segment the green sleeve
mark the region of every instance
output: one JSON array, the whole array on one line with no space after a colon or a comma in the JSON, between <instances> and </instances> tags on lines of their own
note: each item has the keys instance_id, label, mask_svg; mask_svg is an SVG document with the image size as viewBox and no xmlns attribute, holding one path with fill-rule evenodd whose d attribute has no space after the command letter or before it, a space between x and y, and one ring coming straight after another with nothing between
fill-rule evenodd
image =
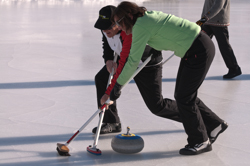
<instances>
[{"instance_id":1,"label":"green sleeve","mask_svg":"<svg viewBox=\"0 0 250 166\"><path fill-rule=\"evenodd\" d=\"M150 37L150 32L147 31L142 27L138 25L134 25L133 29L132 30L132 41L130 53L127 61L122 71L117 80L117 81L120 85L124 85L130 78L133 74L137 68L140 61L143 53L146 46L146 44Z\"/></svg>"}]
</instances>

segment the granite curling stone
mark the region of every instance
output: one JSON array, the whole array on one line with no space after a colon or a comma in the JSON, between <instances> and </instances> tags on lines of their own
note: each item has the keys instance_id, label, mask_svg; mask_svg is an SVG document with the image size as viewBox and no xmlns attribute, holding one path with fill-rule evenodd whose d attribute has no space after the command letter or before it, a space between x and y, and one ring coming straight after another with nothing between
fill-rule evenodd
<instances>
[{"instance_id":1,"label":"granite curling stone","mask_svg":"<svg viewBox=\"0 0 250 166\"><path fill-rule=\"evenodd\" d=\"M127 128L127 134L121 134L117 135L112 139L111 144L112 149L116 152L126 154L131 154L140 152L144 147L144 142L142 138L138 135L134 134L130 134L129 132L130 128L128 126Z\"/></svg>"}]
</instances>

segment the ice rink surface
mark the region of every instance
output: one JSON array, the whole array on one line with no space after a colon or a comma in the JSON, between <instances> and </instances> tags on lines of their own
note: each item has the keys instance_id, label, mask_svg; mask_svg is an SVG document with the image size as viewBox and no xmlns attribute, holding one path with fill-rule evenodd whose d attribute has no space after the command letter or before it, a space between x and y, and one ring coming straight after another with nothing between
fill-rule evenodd
<instances>
[{"instance_id":1,"label":"ice rink surface","mask_svg":"<svg viewBox=\"0 0 250 166\"><path fill-rule=\"evenodd\" d=\"M121 0L0 0L0 155L0 166L80 166L84 165L119 166L131 165L144 166L232 166L250 166L250 160L250 66L250 47L249 43L250 35L250 0L231 0L231 25L229 26L230 42L244 74L231 80L223 80L222 76L228 72L218 48L216 40L213 39L216 47L216 55L206 79L199 90L199 96L211 109L228 123L229 127L218 139L213 145L213 151L196 156L179 156L179 149L187 145L186 136L182 124L155 116L147 109L133 80L122 92L122 96L118 101L119 114L122 122L122 133L126 133L126 127L130 126L131 132L139 135L144 139L145 145L143 150L139 154L128 155L116 153L111 147L111 139L118 134L101 135L97 146L102 152L101 156L92 155L86 151L87 146L93 144L94 136L91 132L98 122L98 116L91 122L70 145L70 157L59 156L56 150L56 143L65 143L90 117L97 109L94 76L103 66L101 32L93 27L98 15L99 8L109 4L115 5L120 4ZM158 10L188 19L195 22L200 18L204 0L134 0L138 5L144 6L149 10ZM175 56L163 66L163 96L173 99L176 75L180 59ZM164 59L168 58L173 52L165 51Z\"/></svg>"}]
</instances>

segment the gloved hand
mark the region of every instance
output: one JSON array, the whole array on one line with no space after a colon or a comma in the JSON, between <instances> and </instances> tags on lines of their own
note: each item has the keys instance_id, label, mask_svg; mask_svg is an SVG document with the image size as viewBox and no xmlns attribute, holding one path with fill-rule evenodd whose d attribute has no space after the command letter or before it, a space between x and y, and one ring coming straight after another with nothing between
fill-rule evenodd
<instances>
[{"instance_id":1,"label":"gloved hand","mask_svg":"<svg viewBox=\"0 0 250 166\"><path fill-rule=\"evenodd\" d=\"M201 26L208 20L204 17L203 17L195 23L198 25Z\"/></svg>"},{"instance_id":2,"label":"gloved hand","mask_svg":"<svg viewBox=\"0 0 250 166\"><path fill-rule=\"evenodd\" d=\"M149 55L153 54L151 58L151 61L156 61L158 57L162 56L162 55L161 51L158 51L154 49L151 49L150 53L149 54Z\"/></svg>"},{"instance_id":3,"label":"gloved hand","mask_svg":"<svg viewBox=\"0 0 250 166\"><path fill-rule=\"evenodd\" d=\"M120 85L120 84L116 82L110 94L110 100L113 101L117 100L120 96L121 95L121 91L122 85Z\"/></svg>"},{"instance_id":4,"label":"gloved hand","mask_svg":"<svg viewBox=\"0 0 250 166\"><path fill-rule=\"evenodd\" d=\"M158 51L154 49L148 45L146 45L146 46L141 59L143 63L152 53L153 55L151 58L151 62L148 63L148 66L152 61L154 64L154 61L161 61L160 57L161 58L162 58L161 55L162 57L161 51Z\"/></svg>"}]
</instances>

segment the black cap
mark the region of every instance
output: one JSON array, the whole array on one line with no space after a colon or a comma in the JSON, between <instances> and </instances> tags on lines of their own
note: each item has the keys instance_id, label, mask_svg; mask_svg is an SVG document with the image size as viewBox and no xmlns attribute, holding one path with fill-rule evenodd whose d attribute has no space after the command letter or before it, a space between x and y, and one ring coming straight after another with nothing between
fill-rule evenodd
<instances>
[{"instance_id":1,"label":"black cap","mask_svg":"<svg viewBox=\"0 0 250 166\"><path fill-rule=\"evenodd\" d=\"M109 28L112 24L111 19L112 12L115 8L115 6L108 5L108 6L103 7L99 12L99 17L94 26L96 28L101 30L105 30Z\"/></svg>"}]
</instances>

